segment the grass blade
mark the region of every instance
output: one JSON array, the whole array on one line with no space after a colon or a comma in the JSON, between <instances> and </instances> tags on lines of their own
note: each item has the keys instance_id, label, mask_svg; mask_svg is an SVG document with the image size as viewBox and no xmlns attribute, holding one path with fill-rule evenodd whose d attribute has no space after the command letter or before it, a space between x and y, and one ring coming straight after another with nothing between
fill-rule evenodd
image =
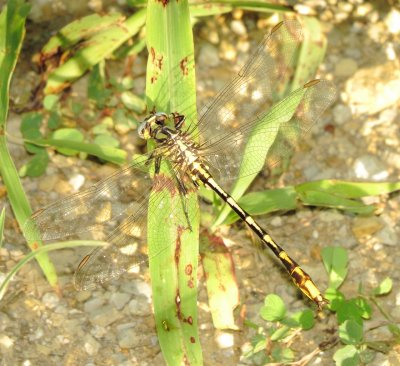
<instances>
[{"instance_id":1,"label":"grass blade","mask_svg":"<svg viewBox=\"0 0 400 366\"><path fill-rule=\"evenodd\" d=\"M190 217L198 217L191 222L192 232L180 226L159 224L169 221L170 212L154 207L149 207L149 212L154 214L148 216L148 239L155 319L161 348L167 364L172 365L188 364L193 365L202 365L202 356L197 329L197 275L199 214L196 194L190 193L187 208ZM164 2L149 0L147 10L147 45L149 53L146 86L146 93L148 110L156 109L158 111L184 113L191 121L196 119L194 60L193 42L188 3L184 1ZM161 194L167 207L183 207L179 195L161 191L156 194ZM152 258L151 252L157 250L157 244L161 241L169 243L169 248L160 255ZM187 222L182 209L176 223L183 225ZM167 175L168 168L163 164L161 174L165 174L166 179L172 179Z\"/></svg>"},{"instance_id":2,"label":"grass blade","mask_svg":"<svg viewBox=\"0 0 400 366\"><path fill-rule=\"evenodd\" d=\"M4 232L5 214L5 208L4 206L0 214L0 248L2 247L3 243L4 236Z\"/></svg>"},{"instance_id":3,"label":"grass blade","mask_svg":"<svg viewBox=\"0 0 400 366\"><path fill-rule=\"evenodd\" d=\"M37 146L50 146L58 148L65 148L74 150L86 153L99 158L106 161L119 165L125 164L126 162L127 155L126 151L117 148L99 145L91 143L72 141L73 140L50 139L44 139L40 140L26 140L24 141Z\"/></svg>"},{"instance_id":4,"label":"grass blade","mask_svg":"<svg viewBox=\"0 0 400 366\"><path fill-rule=\"evenodd\" d=\"M289 186L282 188L250 193L245 195L239 199L240 205L252 215L258 215L267 214L278 211L287 211L297 209L299 201L305 205L333 208L353 213L366 215L375 213L376 207L373 205L368 205L362 202L359 198L392 193L396 191L400 190L400 182L357 182L334 180L323 180L303 183L295 186ZM231 224L235 222L240 218L233 212L230 212L223 224Z\"/></svg>"},{"instance_id":5,"label":"grass blade","mask_svg":"<svg viewBox=\"0 0 400 366\"><path fill-rule=\"evenodd\" d=\"M31 209L18 175L17 171L7 147L6 140L6 121L8 113L9 95L9 88L11 79L17 60L25 33L25 21L29 11L29 6L22 0L9 0L7 6L0 15L0 67L1 71L0 76L0 172L7 190L9 201L19 225L22 228L25 222L31 214ZM57 282L57 276L53 265L46 254L42 253L36 257L39 264L51 286L56 286ZM34 250L42 244L37 242L28 242L29 247Z\"/></svg>"},{"instance_id":6,"label":"grass blade","mask_svg":"<svg viewBox=\"0 0 400 366\"><path fill-rule=\"evenodd\" d=\"M42 246L28 254L17 263L11 270L7 275L4 280L0 285L0 300L2 299L9 284L13 278L23 266L31 260L37 258L38 256L42 256L46 253L50 251L55 250L85 246L94 246L107 245L107 243L99 241L91 240L78 240L74 241L67 241L54 243Z\"/></svg>"},{"instance_id":7,"label":"grass blade","mask_svg":"<svg viewBox=\"0 0 400 366\"><path fill-rule=\"evenodd\" d=\"M141 29L145 21L146 10L144 9L137 12L121 24L117 23L113 24L101 31L93 34L88 41L86 47L83 47L75 53L73 57L59 67L52 71L48 78L45 88L45 94L50 94L57 93L69 86L71 82L82 76L86 71L107 57Z\"/></svg>"}]
</instances>

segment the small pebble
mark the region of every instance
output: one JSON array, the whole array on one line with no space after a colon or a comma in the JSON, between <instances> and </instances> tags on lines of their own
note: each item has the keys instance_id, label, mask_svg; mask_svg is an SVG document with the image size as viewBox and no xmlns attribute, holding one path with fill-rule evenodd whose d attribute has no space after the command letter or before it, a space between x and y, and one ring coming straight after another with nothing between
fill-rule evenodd
<instances>
[{"instance_id":1,"label":"small pebble","mask_svg":"<svg viewBox=\"0 0 400 366\"><path fill-rule=\"evenodd\" d=\"M4 335L0 335L0 348L3 348L8 349L12 348L14 344L14 340L6 335L2 334Z\"/></svg>"},{"instance_id":2,"label":"small pebble","mask_svg":"<svg viewBox=\"0 0 400 366\"><path fill-rule=\"evenodd\" d=\"M132 299L129 303L129 310L132 315L140 316L144 316L151 315L151 308L149 304L145 301L141 301L138 299Z\"/></svg>"},{"instance_id":3,"label":"small pebble","mask_svg":"<svg viewBox=\"0 0 400 366\"><path fill-rule=\"evenodd\" d=\"M385 23L388 29L389 33L397 35L398 34L400 34L400 11L396 9L392 9L389 13L385 19Z\"/></svg>"},{"instance_id":4,"label":"small pebble","mask_svg":"<svg viewBox=\"0 0 400 366\"><path fill-rule=\"evenodd\" d=\"M111 305L108 305L101 307L91 312L90 316L90 320L92 324L98 325L104 327L111 324L116 321L123 317L123 314L116 309Z\"/></svg>"},{"instance_id":5,"label":"small pebble","mask_svg":"<svg viewBox=\"0 0 400 366\"><path fill-rule=\"evenodd\" d=\"M51 309L55 308L59 303L60 300L58 296L53 292L51 292L44 294L44 296L42 297L42 301L45 306Z\"/></svg>"},{"instance_id":6,"label":"small pebble","mask_svg":"<svg viewBox=\"0 0 400 366\"><path fill-rule=\"evenodd\" d=\"M72 187L74 191L78 191L83 185L85 182L85 176L81 174L76 174L70 178L68 182Z\"/></svg>"},{"instance_id":7,"label":"small pebble","mask_svg":"<svg viewBox=\"0 0 400 366\"><path fill-rule=\"evenodd\" d=\"M118 333L118 343L121 348L133 348L137 347L140 343L143 337L144 336L140 333L136 332L134 328L128 328L130 329L125 329Z\"/></svg>"},{"instance_id":8,"label":"small pebble","mask_svg":"<svg viewBox=\"0 0 400 366\"><path fill-rule=\"evenodd\" d=\"M84 307L84 311L88 313L90 313L101 307L104 303L105 302L104 299L96 298L95 298L85 302Z\"/></svg>"},{"instance_id":9,"label":"small pebble","mask_svg":"<svg viewBox=\"0 0 400 366\"><path fill-rule=\"evenodd\" d=\"M220 64L220 59L217 48L213 45L211 44L205 43L201 46L198 58L198 64L208 68L216 67Z\"/></svg>"},{"instance_id":10,"label":"small pebble","mask_svg":"<svg viewBox=\"0 0 400 366\"><path fill-rule=\"evenodd\" d=\"M231 23L231 28L234 33L240 36L246 35L247 33L246 27L245 27L244 23L240 20L233 20Z\"/></svg>"},{"instance_id":11,"label":"small pebble","mask_svg":"<svg viewBox=\"0 0 400 366\"><path fill-rule=\"evenodd\" d=\"M351 109L346 105L342 104L338 104L334 107L333 112L333 116L335 123L339 125L343 125L351 119L352 117Z\"/></svg>"},{"instance_id":12,"label":"small pebble","mask_svg":"<svg viewBox=\"0 0 400 366\"><path fill-rule=\"evenodd\" d=\"M349 77L353 75L357 71L358 67L357 62L354 60L350 58L342 58L335 66L335 70L334 72L337 77Z\"/></svg>"},{"instance_id":13,"label":"small pebble","mask_svg":"<svg viewBox=\"0 0 400 366\"><path fill-rule=\"evenodd\" d=\"M367 236L375 234L377 232L383 228L384 224L380 218L376 217L357 217L353 220L352 229L353 233L356 237L357 239L361 239Z\"/></svg>"},{"instance_id":14,"label":"small pebble","mask_svg":"<svg viewBox=\"0 0 400 366\"><path fill-rule=\"evenodd\" d=\"M97 354L101 346L101 344L94 339L91 335L86 335L85 337L83 346L85 350L88 355L93 356Z\"/></svg>"},{"instance_id":15,"label":"small pebble","mask_svg":"<svg viewBox=\"0 0 400 366\"><path fill-rule=\"evenodd\" d=\"M354 173L355 177L361 179L371 179L376 181L383 180L387 178L389 174L386 168L380 160L376 156L372 155L363 155L355 160L353 165Z\"/></svg>"},{"instance_id":16,"label":"small pebble","mask_svg":"<svg viewBox=\"0 0 400 366\"><path fill-rule=\"evenodd\" d=\"M128 302L131 296L129 294L125 293L115 292L117 293L113 293L110 298L110 302L119 310L121 310Z\"/></svg>"}]
</instances>

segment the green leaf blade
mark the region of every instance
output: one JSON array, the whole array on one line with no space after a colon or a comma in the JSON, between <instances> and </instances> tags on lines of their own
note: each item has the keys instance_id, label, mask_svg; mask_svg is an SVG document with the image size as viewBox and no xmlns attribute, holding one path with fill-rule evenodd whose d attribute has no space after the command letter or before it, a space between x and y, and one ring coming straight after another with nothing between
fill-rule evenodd
<instances>
[{"instance_id":1,"label":"green leaf blade","mask_svg":"<svg viewBox=\"0 0 400 366\"><path fill-rule=\"evenodd\" d=\"M282 299L278 295L274 294L270 294L266 296L264 302L264 306L260 310L260 314L262 318L268 321L278 321L282 320L285 316L286 312L286 307Z\"/></svg>"}]
</instances>

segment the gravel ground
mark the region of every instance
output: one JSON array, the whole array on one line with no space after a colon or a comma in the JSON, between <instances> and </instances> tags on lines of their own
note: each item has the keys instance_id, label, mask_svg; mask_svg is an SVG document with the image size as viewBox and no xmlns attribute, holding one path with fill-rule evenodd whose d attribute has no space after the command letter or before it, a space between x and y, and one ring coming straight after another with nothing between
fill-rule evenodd
<instances>
[{"instance_id":1,"label":"gravel ground","mask_svg":"<svg viewBox=\"0 0 400 366\"><path fill-rule=\"evenodd\" d=\"M307 1L295 8L298 12L319 17L329 41L326 57L321 69L321 77L333 79L338 89L337 100L293 159L289 171L278 181L277 186L327 178L378 181L400 181L400 66L400 11L383 2L370 3L357 0L343 2ZM58 272L63 296L56 294L43 277L36 263L27 264L13 281L0 305L0 365L164 365L156 334L151 302L151 290L148 271L134 279L126 277L93 291L76 292L71 282L73 273L83 254L85 249L56 251L50 254ZM398 193L368 200L379 205L379 216L359 217L334 210L300 207L296 212L259 218L261 223L271 230L275 239L283 244L323 289L328 280L320 260L320 248L336 245L348 249L350 262L348 278L341 289L349 298L356 295L361 280L366 290L373 288L387 276L393 278L393 291L381 299L381 304L395 321L400 322L400 251L399 247L400 197ZM248 56L249 52L268 24L275 24L277 20L238 11L232 15L204 20L195 27L198 89L201 97L225 84ZM241 297L249 320L261 323L258 313L266 294L274 292L282 296L291 312L308 306L289 282L286 274L275 261L260 257L249 245L251 238L242 224L223 229L223 235L230 240ZM111 173L115 168L52 153L46 175L36 179L24 179L23 184L35 210L82 187L88 186ZM211 318L203 278L199 273L199 294L200 338L206 365L226 365L253 364L241 356L253 333L244 326L240 332L214 330ZM0 250L0 280L27 251L7 202L5 189L0 180L0 207L5 205L7 209L5 244ZM332 340L336 319L326 311L319 316L317 324L312 330L298 334L291 345L299 360L311 353L323 342ZM49 24L48 19L67 14L84 14L88 7L80 2L41 2L34 3L29 32L46 27L57 29L60 24ZM37 78L30 69L30 55L25 46L24 58L17 70L13 86L13 99L23 99L20 91ZM370 339L387 339L390 335L384 327L379 327L385 320L375 308L372 322L366 324ZM386 354L376 353L372 365L400 365L399 347ZM333 355L338 345L310 357L309 365L333 365ZM9 147L19 168L28 158L24 149L14 144ZM13 135L19 136L20 115L10 114L8 131ZM89 8L98 11L108 8L100 1L89 1ZM137 74L145 71L145 55L136 60ZM269 181L260 178L256 184L257 189L269 188ZM47 34L27 38L39 44ZM135 87L142 93L144 77L138 79ZM134 137L130 134L121 137L122 143L128 143ZM83 79L76 87L86 87Z\"/></svg>"}]
</instances>

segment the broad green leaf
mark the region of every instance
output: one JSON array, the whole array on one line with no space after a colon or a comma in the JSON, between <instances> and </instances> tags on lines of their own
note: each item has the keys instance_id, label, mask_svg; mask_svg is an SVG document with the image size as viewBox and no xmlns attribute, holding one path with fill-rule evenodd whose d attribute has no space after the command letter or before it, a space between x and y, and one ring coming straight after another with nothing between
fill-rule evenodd
<instances>
[{"instance_id":1,"label":"broad green leaf","mask_svg":"<svg viewBox=\"0 0 400 366\"><path fill-rule=\"evenodd\" d=\"M336 313L338 324L341 324L347 320L352 320L356 322L360 325L364 324L363 323L363 315L367 314L364 308L360 308L360 307L357 302L357 299L349 299L351 300L346 300L342 302L338 308L337 307Z\"/></svg>"},{"instance_id":2,"label":"broad green leaf","mask_svg":"<svg viewBox=\"0 0 400 366\"><path fill-rule=\"evenodd\" d=\"M21 123L20 128L23 138L28 139L36 139L41 137L42 136L40 130L41 125L43 117L42 114L35 112L30 112L23 115Z\"/></svg>"},{"instance_id":3,"label":"broad green leaf","mask_svg":"<svg viewBox=\"0 0 400 366\"><path fill-rule=\"evenodd\" d=\"M102 135L109 134L108 128L109 128L106 123L102 123L98 124L92 128L91 132L96 135Z\"/></svg>"},{"instance_id":4,"label":"broad green leaf","mask_svg":"<svg viewBox=\"0 0 400 366\"><path fill-rule=\"evenodd\" d=\"M71 109L74 115L78 116L84 109L84 104L77 102L73 100L72 99L70 103Z\"/></svg>"},{"instance_id":5,"label":"broad green leaf","mask_svg":"<svg viewBox=\"0 0 400 366\"><path fill-rule=\"evenodd\" d=\"M274 347L271 352L274 361L281 363L286 363L290 362L294 360L294 355L293 351L289 348Z\"/></svg>"},{"instance_id":6,"label":"broad green leaf","mask_svg":"<svg viewBox=\"0 0 400 366\"><path fill-rule=\"evenodd\" d=\"M326 290L325 295L324 295L329 302L328 306L330 310L335 311L340 308L343 304L344 301L346 301L343 293L342 293L336 289L330 287Z\"/></svg>"},{"instance_id":7,"label":"broad green leaf","mask_svg":"<svg viewBox=\"0 0 400 366\"><path fill-rule=\"evenodd\" d=\"M352 299L358 307L360 316L365 319L370 319L372 312L372 308L370 304L368 303L367 299L361 297L357 297L359 298Z\"/></svg>"},{"instance_id":8,"label":"broad green leaf","mask_svg":"<svg viewBox=\"0 0 400 366\"><path fill-rule=\"evenodd\" d=\"M356 345L360 343L363 338L363 326L359 324L353 320L349 319L351 320L347 320L339 326L339 336L343 344L351 344Z\"/></svg>"},{"instance_id":9,"label":"broad green leaf","mask_svg":"<svg viewBox=\"0 0 400 366\"><path fill-rule=\"evenodd\" d=\"M99 135L95 137L94 142L99 145L103 146L112 147L118 147L120 143L119 140L115 139L115 138L108 134L99 134Z\"/></svg>"},{"instance_id":10,"label":"broad green leaf","mask_svg":"<svg viewBox=\"0 0 400 366\"><path fill-rule=\"evenodd\" d=\"M40 176L44 174L47 168L49 160L49 157L47 151L43 149L39 151L29 160L29 162L25 164L20 168L19 173L21 177L28 176L32 177L36 177Z\"/></svg>"},{"instance_id":11,"label":"broad green leaf","mask_svg":"<svg viewBox=\"0 0 400 366\"><path fill-rule=\"evenodd\" d=\"M360 356L358 351L356 347L352 345L348 345L344 347L343 347L336 351L333 357L334 360L336 364L336 366L359 366L360 364Z\"/></svg>"},{"instance_id":12,"label":"broad green leaf","mask_svg":"<svg viewBox=\"0 0 400 366\"><path fill-rule=\"evenodd\" d=\"M21 121L20 130L22 135L25 140L33 140L40 139L42 136L40 129L43 117L42 115L36 112L25 113ZM40 153L43 148L27 142L25 142L24 146L29 153L33 154Z\"/></svg>"},{"instance_id":13,"label":"broad green leaf","mask_svg":"<svg viewBox=\"0 0 400 366\"><path fill-rule=\"evenodd\" d=\"M314 325L314 314L310 309L306 309L301 311L300 311L293 314L289 317L283 320L282 323L292 327L299 327L303 329L303 330L307 330L313 327Z\"/></svg>"},{"instance_id":14,"label":"broad green leaf","mask_svg":"<svg viewBox=\"0 0 400 366\"><path fill-rule=\"evenodd\" d=\"M274 342L277 341L282 340L287 337L290 333L291 332L291 328L289 326L285 325L281 326L272 332L270 336L270 340Z\"/></svg>"},{"instance_id":15,"label":"broad green leaf","mask_svg":"<svg viewBox=\"0 0 400 366\"><path fill-rule=\"evenodd\" d=\"M61 124L62 120L62 117L56 111L52 111L49 116L48 123L48 127L53 130L57 129Z\"/></svg>"},{"instance_id":16,"label":"broad green leaf","mask_svg":"<svg viewBox=\"0 0 400 366\"><path fill-rule=\"evenodd\" d=\"M63 128L55 131L52 136L52 140L64 140L74 142L83 142L84 138L83 134L78 130L77 129L69 128ZM70 149L66 148L56 147L56 149L59 153L70 156L78 154L78 150Z\"/></svg>"},{"instance_id":17,"label":"broad green leaf","mask_svg":"<svg viewBox=\"0 0 400 366\"><path fill-rule=\"evenodd\" d=\"M264 306L260 310L260 316L264 319L268 321L278 321L282 320L285 316L286 312L286 307L282 299L278 295L274 294L270 294L266 296L264 302Z\"/></svg>"},{"instance_id":18,"label":"broad green leaf","mask_svg":"<svg viewBox=\"0 0 400 366\"><path fill-rule=\"evenodd\" d=\"M391 278L387 277L379 284L380 285L373 290L374 295L378 295L377 296L388 294L392 289L393 282Z\"/></svg>"},{"instance_id":19,"label":"broad green leaf","mask_svg":"<svg viewBox=\"0 0 400 366\"><path fill-rule=\"evenodd\" d=\"M325 268L329 276L329 286L336 289L340 287L344 280L347 274L348 256L347 252L344 248L338 247L327 247L322 249L322 256Z\"/></svg>"},{"instance_id":20,"label":"broad green leaf","mask_svg":"<svg viewBox=\"0 0 400 366\"><path fill-rule=\"evenodd\" d=\"M286 211L296 209L297 205L297 196L293 186L287 186L287 187L258 192L253 192L245 195L239 199L238 203L248 212L252 215L258 215L265 214L281 210ZM237 214L231 211L224 222L224 224L230 224L238 220L239 218Z\"/></svg>"},{"instance_id":21,"label":"broad green leaf","mask_svg":"<svg viewBox=\"0 0 400 366\"><path fill-rule=\"evenodd\" d=\"M140 114L144 112L146 108L146 105L143 99L141 98L129 91L126 91L121 94L121 100L124 105L127 109L131 110L138 114Z\"/></svg>"},{"instance_id":22,"label":"broad green leaf","mask_svg":"<svg viewBox=\"0 0 400 366\"><path fill-rule=\"evenodd\" d=\"M253 353L255 353L260 352L265 350L267 342L265 337L261 335L258 335L257 340L258 340L255 344L253 349Z\"/></svg>"},{"instance_id":23,"label":"broad green leaf","mask_svg":"<svg viewBox=\"0 0 400 366\"><path fill-rule=\"evenodd\" d=\"M59 97L58 95L51 94L44 97L43 104L44 109L48 110L49 111L56 109L57 105L58 105Z\"/></svg>"}]
</instances>

